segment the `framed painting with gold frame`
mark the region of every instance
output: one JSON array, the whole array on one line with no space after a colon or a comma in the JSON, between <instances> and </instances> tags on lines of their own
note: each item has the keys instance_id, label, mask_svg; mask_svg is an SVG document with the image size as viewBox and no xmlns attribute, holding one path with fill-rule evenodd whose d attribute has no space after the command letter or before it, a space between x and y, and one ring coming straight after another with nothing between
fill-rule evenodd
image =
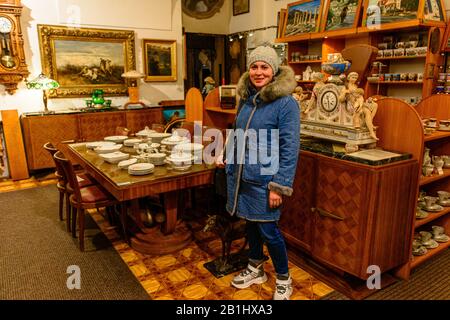
<instances>
[{"instance_id":1,"label":"framed painting with gold frame","mask_svg":"<svg viewBox=\"0 0 450 320\"><path fill-rule=\"evenodd\" d=\"M57 81L61 85L58 89L50 90L49 97L56 97L60 98L90 96L94 89L102 89L105 95L127 95L127 85L121 75L125 72L135 69L135 58L134 31L107 29L81 28L47 25L38 25L38 31L42 68L42 72L49 77Z\"/></svg>"},{"instance_id":2,"label":"framed painting with gold frame","mask_svg":"<svg viewBox=\"0 0 450 320\"><path fill-rule=\"evenodd\" d=\"M320 22L323 5L321 0L301 0L287 5L287 11L283 31L283 36L285 38L302 34L314 33L319 31L320 27Z\"/></svg>"},{"instance_id":3,"label":"framed painting with gold frame","mask_svg":"<svg viewBox=\"0 0 450 320\"><path fill-rule=\"evenodd\" d=\"M177 81L176 50L176 40L143 39L143 59L145 76L144 81L149 82Z\"/></svg>"}]
</instances>

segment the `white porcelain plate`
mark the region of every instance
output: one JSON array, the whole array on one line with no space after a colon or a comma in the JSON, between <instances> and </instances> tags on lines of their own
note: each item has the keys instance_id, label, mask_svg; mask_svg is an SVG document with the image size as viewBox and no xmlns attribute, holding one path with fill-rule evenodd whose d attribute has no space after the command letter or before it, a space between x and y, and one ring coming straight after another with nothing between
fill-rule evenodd
<instances>
[{"instance_id":1,"label":"white porcelain plate","mask_svg":"<svg viewBox=\"0 0 450 320\"><path fill-rule=\"evenodd\" d=\"M137 164L133 164L128 167L128 170L131 171L139 172L140 171L145 171L154 169L154 165L149 163L135 163Z\"/></svg>"},{"instance_id":2,"label":"white porcelain plate","mask_svg":"<svg viewBox=\"0 0 450 320\"><path fill-rule=\"evenodd\" d=\"M128 136L109 136L104 138L105 141L112 141L117 143L121 143L125 140L128 139Z\"/></svg>"},{"instance_id":3,"label":"white porcelain plate","mask_svg":"<svg viewBox=\"0 0 450 320\"><path fill-rule=\"evenodd\" d=\"M102 154L115 152L120 150L122 146L121 144L114 144L116 145L108 146L103 146L97 147L93 150L97 153Z\"/></svg>"}]
</instances>

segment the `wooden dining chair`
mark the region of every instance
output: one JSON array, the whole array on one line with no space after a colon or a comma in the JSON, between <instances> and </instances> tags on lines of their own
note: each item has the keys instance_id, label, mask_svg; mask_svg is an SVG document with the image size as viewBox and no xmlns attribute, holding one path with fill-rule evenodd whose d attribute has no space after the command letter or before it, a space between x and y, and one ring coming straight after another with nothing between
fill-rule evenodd
<instances>
[{"instance_id":1,"label":"wooden dining chair","mask_svg":"<svg viewBox=\"0 0 450 320\"><path fill-rule=\"evenodd\" d=\"M63 170L67 181L67 189L70 194L70 204L72 208L72 234L76 234L76 224L78 221L79 236L78 234L80 250L84 251L85 214L86 209L94 209L105 208L108 210L115 205L119 204L119 202L98 184L82 187L78 184L76 175L71 161L65 157L61 151L57 151L54 155L55 162L59 163Z\"/></svg>"},{"instance_id":2,"label":"wooden dining chair","mask_svg":"<svg viewBox=\"0 0 450 320\"><path fill-rule=\"evenodd\" d=\"M66 219L67 231L70 232L70 209L69 194L66 187L67 182L63 168L54 159L54 154L59 150L50 142L48 142L43 145L43 148L49 152L55 164L56 169L54 173L58 181L57 184L57 188L59 192L59 217L60 221L64 220L63 217L64 204L64 200L66 200ZM76 174L79 187L85 187L90 185L94 185L95 181L92 177L85 173L80 172Z\"/></svg>"}]
</instances>

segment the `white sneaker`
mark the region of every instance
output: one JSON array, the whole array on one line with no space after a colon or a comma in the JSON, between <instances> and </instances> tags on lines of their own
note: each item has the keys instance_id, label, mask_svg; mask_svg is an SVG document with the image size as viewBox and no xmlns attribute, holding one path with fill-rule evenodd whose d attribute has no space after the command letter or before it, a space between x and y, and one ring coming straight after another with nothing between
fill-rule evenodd
<instances>
[{"instance_id":1,"label":"white sneaker","mask_svg":"<svg viewBox=\"0 0 450 320\"><path fill-rule=\"evenodd\" d=\"M252 284L261 284L267 281L267 277L262 266L256 267L251 266L253 265L248 264L247 268L234 278L231 282L232 285L239 289L249 288Z\"/></svg>"},{"instance_id":2,"label":"white sneaker","mask_svg":"<svg viewBox=\"0 0 450 320\"><path fill-rule=\"evenodd\" d=\"M275 291L273 296L273 300L289 300L291 295L293 291L292 284L292 280L290 276L287 280L282 280L276 279L276 284Z\"/></svg>"}]
</instances>

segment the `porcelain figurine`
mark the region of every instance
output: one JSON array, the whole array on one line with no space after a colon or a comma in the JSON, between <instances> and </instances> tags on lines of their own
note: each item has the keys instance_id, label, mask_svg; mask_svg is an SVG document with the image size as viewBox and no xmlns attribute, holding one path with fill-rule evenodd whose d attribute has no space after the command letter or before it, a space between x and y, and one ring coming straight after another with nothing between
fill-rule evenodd
<instances>
[{"instance_id":1,"label":"porcelain figurine","mask_svg":"<svg viewBox=\"0 0 450 320\"><path fill-rule=\"evenodd\" d=\"M307 94L304 94L301 86L297 86L292 94L292 95L297 102L299 106L300 110L300 112L303 112L303 100L304 102L307 98Z\"/></svg>"},{"instance_id":2,"label":"porcelain figurine","mask_svg":"<svg viewBox=\"0 0 450 320\"><path fill-rule=\"evenodd\" d=\"M347 82L344 88L340 91L339 102L345 102L351 106L353 110L353 127L357 129L361 127L361 117L364 116L364 120L367 127L369 131L371 137L376 140L380 140L376 137L372 121L373 117L377 110L378 105L376 103L373 99L369 98L365 104L364 97L364 89L357 87L357 82L359 75L355 72L350 72L347 77Z\"/></svg>"},{"instance_id":3,"label":"porcelain figurine","mask_svg":"<svg viewBox=\"0 0 450 320\"><path fill-rule=\"evenodd\" d=\"M311 110L315 108L317 100L317 97L320 90L325 84L324 80L324 74L320 72L315 72L311 74L312 80L316 82L312 90L312 93L310 99L307 103L306 109L304 111L305 115L306 114Z\"/></svg>"}]
</instances>

